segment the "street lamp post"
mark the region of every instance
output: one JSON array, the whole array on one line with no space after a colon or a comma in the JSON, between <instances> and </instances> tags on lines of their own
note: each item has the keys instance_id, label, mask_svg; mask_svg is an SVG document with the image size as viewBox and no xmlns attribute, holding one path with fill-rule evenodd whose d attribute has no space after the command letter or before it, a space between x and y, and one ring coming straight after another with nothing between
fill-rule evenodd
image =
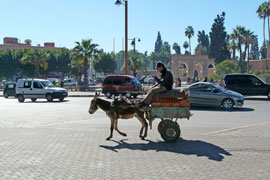
<instances>
[{"instance_id":1,"label":"street lamp post","mask_svg":"<svg viewBox=\"0 0 270 180\"><path fill-rule=\"evenodd\" d=\"M124 5L125 7L125 73L127 76L128 72L128 1L126 0L117 0L115 3L115 5Z\"/></svg>"},{"instance_id":2,"label":"street lamp post","mask_svg":"<svg viewBox=\"0 0 270 180\"><path fill-rule=\"evenodd\" d=\"M133 56L137 55L136 54L136 39L139 43L140 42L140 38L135 38L135 37L132 39L128 39L131 40L132 40L131 45L134 47L133 52Z\"/></svg>"}]
</instances>

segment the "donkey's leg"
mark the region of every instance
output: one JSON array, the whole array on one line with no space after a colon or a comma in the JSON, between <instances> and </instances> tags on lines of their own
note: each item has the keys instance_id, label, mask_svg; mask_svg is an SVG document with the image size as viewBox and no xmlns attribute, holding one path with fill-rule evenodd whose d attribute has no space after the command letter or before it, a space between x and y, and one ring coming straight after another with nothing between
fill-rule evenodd
<instances>
[{"instance_id":1,"label":"donkey's leg","mask_svg":"<svg viewBox=\"0 0 270 180\"><path fill-rule=\"evenodd\" d=\"M119 134L123 136L127 136L126 133L121 132L118 128L118 119L116 119L115 122L115 129Z\"/></svg>"},{"instance_id":2,"label":"donkey's leg","mask_svg":"<svg viewBox=\"0 0 270 180\"><path fill-rule=\"evenodd\" d=\"M109 113L108 115L111 121L110 134L110 136L106 138L106 140L110 140L113 136L113 133L115 121L116 119L114 113Z\"/></svg>"},{"instance_id":3,"label":"donkey's leg","mask_svg":"<svg viewBox=\"0 0 270 180\"><path fill-rule=\"evenodd\" d=\"M147 138L148 124L145 119L144 116L144 112L139 111L141 112L137 113L137 116L136 116L142 124L142 126L140 132L140 137L143 141L145 138L146 136ZM143 129L145 129L144 134L145 135L141 135L143 134Z\"/></svg>"}]
</instances>

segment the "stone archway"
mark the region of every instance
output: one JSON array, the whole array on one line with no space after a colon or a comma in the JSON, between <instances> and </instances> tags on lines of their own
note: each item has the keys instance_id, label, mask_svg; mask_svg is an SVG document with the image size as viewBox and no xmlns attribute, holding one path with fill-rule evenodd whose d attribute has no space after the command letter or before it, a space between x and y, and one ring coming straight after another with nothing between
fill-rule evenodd
<instances>
[{"instance_id":1,"label":"stone archway","mask_svg":"<svg viewBox=\"0 0 270 180\"><path fill-rule=\"evenodd\" d=\"M215 64L214 59L209 59L208 56L187 55L185 55L173 54L171 60L173 65L171 70L175 78L179 77L182 79L193 78L194 74L194 71L197 70L199 78L202 79L209 75L209 73L208 68L210 64L213 66L213 72L215 72ZM185 64L187 68L187 74L184 78L180 72L180 68L181 64Z\"/></svg>"}]
</instances>

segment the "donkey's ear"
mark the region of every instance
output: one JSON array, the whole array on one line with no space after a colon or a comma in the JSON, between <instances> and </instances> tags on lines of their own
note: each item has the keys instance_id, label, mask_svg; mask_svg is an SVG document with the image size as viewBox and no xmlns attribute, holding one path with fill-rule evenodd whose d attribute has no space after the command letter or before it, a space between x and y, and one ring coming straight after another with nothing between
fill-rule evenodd
<instances>
[{"instance_id":1,"label":"donkey's ear","mask_svg":"<svg viewBox=\"0 0 270 180\"><path fill-rule=\"evenodd\" d=\"M96 99L98 95L97 92L96 94L95 92L94 99Z\"/></svg>"}]
</instances>

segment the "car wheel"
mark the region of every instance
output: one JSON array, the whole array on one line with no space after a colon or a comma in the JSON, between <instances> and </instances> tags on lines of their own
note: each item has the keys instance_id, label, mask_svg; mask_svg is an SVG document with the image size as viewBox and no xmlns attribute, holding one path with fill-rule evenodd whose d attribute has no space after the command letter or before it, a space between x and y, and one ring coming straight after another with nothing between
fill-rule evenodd
<instances>
[{"instance_id":1,"label":"car wheel","mask_svg":"<svg viewBox=\"0 0 270 180\"><path fill-rule=\"evenodd\" d=\"M63 97L58 99L60 100L58 101L62 101L61 102L65 99Z\"/></svg>"},{"instance_id":2,"label":"car wheel","mask_svg":"<svg viewBox=\"0 0 270 180\"><path fill-rule=\"evenodd\" d=\"M46 98L48 102L52 102L53 100L53 98L51 94L47 94Z\"/></svg>"},{"instance_id":3,"label":"car wheel","mask_svg":"<svg viewBox=\"0 0 270 180\"><path fill-rule=\"evenodd\" d=\"M267 95L268 99L270 99L270 93L269 91Z\"/></svg>"},{"instance_id":4,"label":"car wheel","mask_svg":"<svg viewBox=\"0 0 270 180\"><path fill-rule=\"evenodd\" d=\"M24 102L25 99L23 95L18 95L18 100L20 103Z\"/></svg>"},{"instance_id":5,"label":"car wheel","mask_svg":"<svg viewBox=\"0 0 270 180\"><path fill-rule=\"evenodd\" d=\"M175 142L179 137L181 133L179 125L175 122L167 122L161 130L160 134L161 134L162 139L166 141L167 142Z\"/></svg>"},{"instance_id":6,"label":"car wheel","mask_svg":"<svg viewBox=\"0 0 270 180\"><path fill-rule=\"evenodd\" d=\"M227 110L231 110L232 109L234 105L234 101L231 99L224 99L222 103L222 107Z\"/></svg>"},{"instance_id":7,"label":"car wheel","mask_svg":"<svg viewBox=\"0 0 270 180\"><path fill-rule=\"evenodd\" d=\"M7 98L8 98L8 94L6 93L4 93L4 97Z\"/></svg>"},{"instance_id":8,"label":"car wheel","mask_svg":"<svg viewBox=\"0 0 270 180\"><path fill-rule=\"evenodd\" d=\"M107 92L106 95L107 98L111 98L112 95L111 92Z\"/></svg>"},{"instance_id":9,"label":"car wheel","mask_svg":"<svg viewBox=\"0 0 270 180\"><path fill-rule=\"evenodd\" d=\"M37 98L31 98L32 103L33 102L36 102Z\"/></svg>"}]
</instances>

